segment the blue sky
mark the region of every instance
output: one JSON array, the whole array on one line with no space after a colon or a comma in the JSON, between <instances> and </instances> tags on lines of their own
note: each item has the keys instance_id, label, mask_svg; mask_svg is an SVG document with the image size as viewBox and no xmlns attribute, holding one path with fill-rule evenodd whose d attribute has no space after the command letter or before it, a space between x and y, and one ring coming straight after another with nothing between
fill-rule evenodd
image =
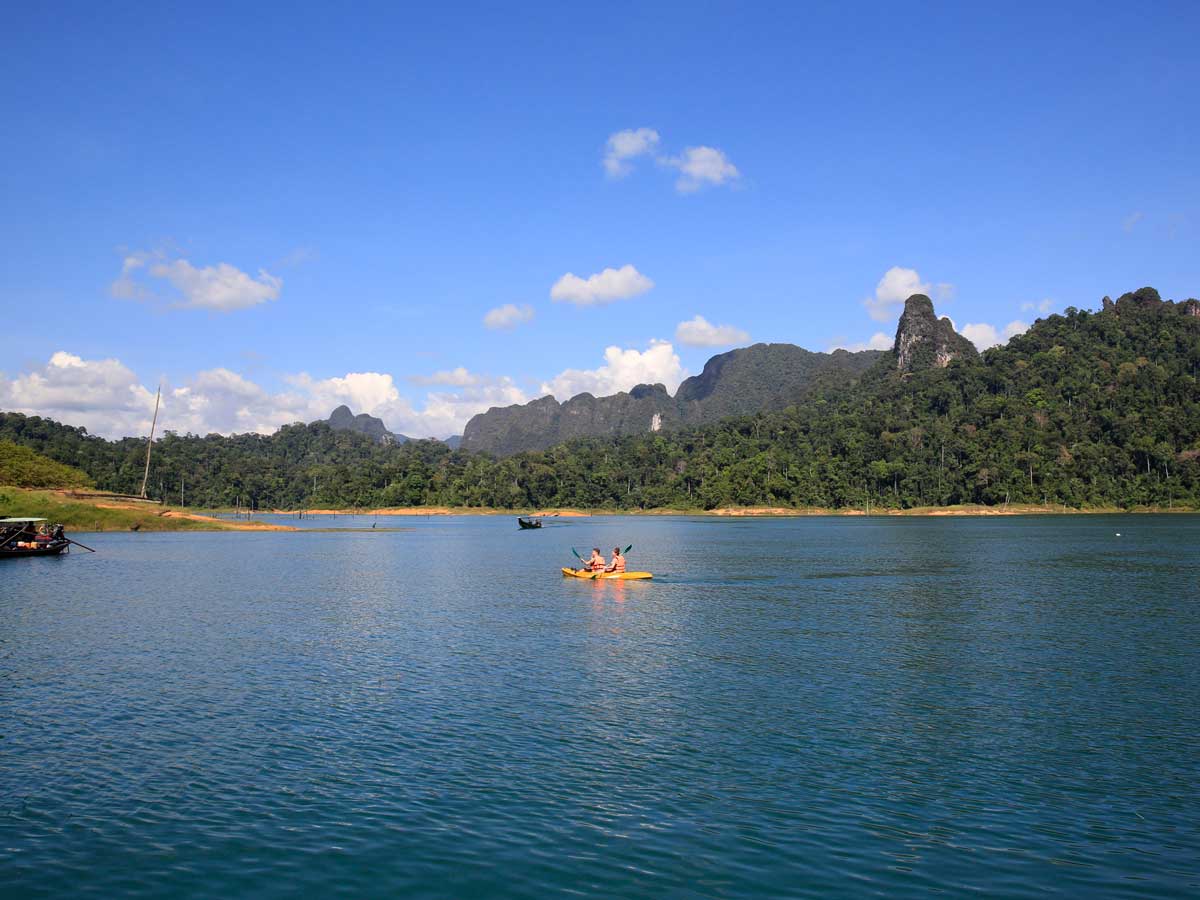
<instances>
[{"instance_id":1,"label":"blue sky","mask_svg":"<svg viewBox=\"0 0 1200 900\"><path fill-rule=\"evenodd\" d=\"M0 44L0 305L0 407L41 413L109 435L145 432L156 384L165 383L164 426L181 431L271 430L282 422L325 415L338 402L381 415L394 430L445 436L486 406L588 388L605 393L648 377L673 383L728 347L752 341L789 341L814 350L881 342L894 331L899 293L919 285L980 344L1000 339L1043 314L1149 284L1175 299L1200 295L1200 63L1195 52L1200 4L1009 4L985 11L974 4L608 5L578 12L565 4L408 6L205 5L189 10L43 3L10 10ZM486 328L484 316L511 303L520 318L507 329ZM581 281L550 293L569 272ZM616 159L611 146L645 151Z\"/></svg>"}]
</instances>

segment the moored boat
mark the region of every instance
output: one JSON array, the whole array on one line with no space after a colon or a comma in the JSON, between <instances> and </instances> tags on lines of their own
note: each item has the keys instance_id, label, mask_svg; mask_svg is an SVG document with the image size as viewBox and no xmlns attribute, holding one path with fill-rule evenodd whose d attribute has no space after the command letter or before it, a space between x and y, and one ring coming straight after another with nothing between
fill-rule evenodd
<instances>
[{"instance_id":1,"label":"moored boat","mask_svg":"<svg viewBox=\"0 0 1200 900\"><path fill-rule=\"evenodd\" d=\"M8 558L32 556L57 555L69 550L71 540L65 537L63 526L59 524L49 526L43 518L14 518L0 519L0 558Z\"/></svg>"}]
</instances>

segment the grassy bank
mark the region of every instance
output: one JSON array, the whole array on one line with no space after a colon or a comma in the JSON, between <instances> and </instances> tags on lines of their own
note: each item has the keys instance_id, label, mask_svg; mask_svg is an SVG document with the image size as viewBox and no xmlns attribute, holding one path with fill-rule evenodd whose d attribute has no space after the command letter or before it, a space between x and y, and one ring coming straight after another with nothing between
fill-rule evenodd
<instances>
[{"instance_id":1,"label":"grassy bank","mask_svg":"<svg viewBox=\"0 0 1200 900\"><path fill-rule=\"evenodd\" d=\"M272 528L251 523L227 523L198 514L191 510L154 504L136 504L105 497L73 498L64 492L34 490L0 486L0 517L37 517L63 524L69 532L122 531L216 531Z\"/></svg>"}]
</instances>

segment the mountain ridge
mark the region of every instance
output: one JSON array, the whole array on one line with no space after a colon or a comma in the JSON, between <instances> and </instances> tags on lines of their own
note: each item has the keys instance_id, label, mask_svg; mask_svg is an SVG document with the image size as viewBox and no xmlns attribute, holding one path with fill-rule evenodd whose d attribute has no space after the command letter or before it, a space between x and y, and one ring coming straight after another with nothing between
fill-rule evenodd
<instances>
[{"instance_id":1,"label":"mountain ridge","mask_svg":"<svg viewBox=\"0 0 1200 900\"><path fill-rule=\"evenodd\" d=\"M584 437L613 437L681 428L772 408L781 408L802 397L824 377L833 374L855 378L868 370L883 353L875 350L818 353L787 343L758 343L710 357L700 374L684 379L673 396L662 384L639 384L628 390L599 398L585 391L561 403L550 394L526 403L492 408L471 418L463 432L462 449L502 456L546 448L566 440Z\"/></svg>"},{"instance_id":2,"label":"mountain ridge","mask_svg":"<svg viewBox=\"0 0 1200 900\"><path fill-rule=\"evenodd\" d=\"M335 432L326 421L282 426L274 435L163 435L156 440L150 481L152 494L186 476L191 503L212 507L242 504L289 509L412 506L484 507L514 509L712 509L746 507L896 510L969 504L999 508L1020 504L1081 509L1200 508L1200 300L1164 301L1149 287L1103 300L1101 310L1068 309L1036 321L1028 331L969 359L926 356L927 367L900 372L895 348L880 353L870 371L852 382L836 376L818 385L809 397L778 412L750 414L672 432L577 440L499 460L422 440L387 447L358 432ZM110 441L38 416L0 412L0 437L87 472L102 490L134 492L144 476L146 438Z\"/></svg>"}]
</instances>

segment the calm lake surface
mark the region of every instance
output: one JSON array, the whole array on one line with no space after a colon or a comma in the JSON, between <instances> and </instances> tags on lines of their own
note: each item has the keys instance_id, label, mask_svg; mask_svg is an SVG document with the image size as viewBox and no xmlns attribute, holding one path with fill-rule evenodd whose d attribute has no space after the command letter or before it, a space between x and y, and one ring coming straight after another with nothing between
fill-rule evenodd
<instances>
[{"instance_id":1,"label":"calm lake surface","mask_svg":"<svg viewBox=\"0 0 1200 900\"><path fill-rule=\"evenodd\" d=\"M0 562L0 895L93 897L145 896L664 897L887 896L1102 897L1197 896L1200 882L1200 517L1082 516L990 519L578 519L523 533L509 517L416 518L373 520L313 518L304 525L368 528L365 532L79 535L100 553ZM631 544L630 567L655 571L653 583L595 583L561 578L571 550Z\"/></svg>"}]
</instances>

